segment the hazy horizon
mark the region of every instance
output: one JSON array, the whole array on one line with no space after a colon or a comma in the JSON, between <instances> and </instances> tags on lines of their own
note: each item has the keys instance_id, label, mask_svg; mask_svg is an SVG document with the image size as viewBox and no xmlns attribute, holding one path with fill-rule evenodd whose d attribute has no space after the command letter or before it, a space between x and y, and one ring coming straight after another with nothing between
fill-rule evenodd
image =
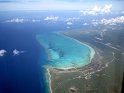
<instances>
[{"instance_id":1,"label":"hazy horizon","mask_svg":"<svg viewBox=\"0 0 124 93\"><path fill-rule=\"evenodd\" d=\"M123 6L124 2L123 0L108 0L110 1L104 0L93 0L95 1L89 0L58 0L60 1L54 0L20 0L22 1L18 0L0 0L0 11L18 10L89 10L93 8L94 6L98 6L100 8L105 6L106 5L110 5L110 4L112 5L112 9L115 10L123 10Z\"/></svg>"}]
</instances>

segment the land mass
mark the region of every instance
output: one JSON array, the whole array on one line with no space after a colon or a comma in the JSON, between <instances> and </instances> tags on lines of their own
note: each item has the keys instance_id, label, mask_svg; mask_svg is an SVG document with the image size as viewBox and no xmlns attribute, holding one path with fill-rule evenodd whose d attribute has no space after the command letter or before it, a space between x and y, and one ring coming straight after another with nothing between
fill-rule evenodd
<instances>
[{"instance_id":1,"label":"land mass","mask_svg":"<svg viewBox=\"0 0 124 93\"><path fill-rule=\"evenodd\" d=\"M50 90L51 93L121 93L122 83L124 65L123 60L124 62L123 46L123 42L120 41L123 40L124 40L124 32L122 32L123 28L119 30L118 29L118 28L113 29L113 27L111 28L103 27L99 28L101 29L93 27L90 28L85 28L73 30L64 31L60 32L62 34L68 36L86 44L92 47L95 51L95 55L94 57L89 64L86 65L81 67L78 67L74 64L73 68L69 69L49 68L47 70L49 74L49 78Z\"/></svg>"}]
</instances>

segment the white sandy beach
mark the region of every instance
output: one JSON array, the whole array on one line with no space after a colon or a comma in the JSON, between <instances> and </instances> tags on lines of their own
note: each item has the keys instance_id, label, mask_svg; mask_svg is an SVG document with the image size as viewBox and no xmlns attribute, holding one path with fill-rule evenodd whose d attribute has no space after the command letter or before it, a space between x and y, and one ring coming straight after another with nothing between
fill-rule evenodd
<instances>
[{"instance_id":1,"label":"white sandy beach","mask_svg":"<svg viewBox=\"0 0 124 93\"><path fill-rule=\"evenodd\" d=\"M81 44L84 45L89 48L90 52L90 63L91 61L94 57L95 53L95 50L91 47L88 45L77 40L70 37L68 37L64 35L61 35L65 37L73 40L76 41L76 42ZM51 81L50 68L47 68L47 70L49 78L49 85L50 93L52 93L52 89L51 85L52 87ZM67 70L68 69L72 69L70 67L68 68L63 68L61 69Z\"/></svg>"}]
</instances>

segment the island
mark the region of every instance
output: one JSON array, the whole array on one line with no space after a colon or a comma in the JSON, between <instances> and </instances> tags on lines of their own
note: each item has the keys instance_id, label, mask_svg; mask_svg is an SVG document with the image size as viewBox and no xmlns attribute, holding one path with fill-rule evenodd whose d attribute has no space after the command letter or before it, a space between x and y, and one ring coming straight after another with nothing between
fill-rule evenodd
<instances>
[{"instance_id":1,"label":"island","mask_svg":"<svg viewBox=\"0 0 124 93\"><path fill-rule=\"evenodd\" d=\"M48 56L47 64L44 66L46 69L46 78L50 80L48 80L49 88L49 93L120 93L121 89L121 84L123 76L123 68L124 63L123 63L121 58L119 57L124 57L122 50L121 52L122 47L117 38L113 37L110 36L113 35L117 35L117 34L114 33L117 33L116 29L118 29L119 28L112 29L113 27L110 30L110 26L108 29L103 29L106 27L102 27L99 29L100 28L90 27L92 28L71 29L73 30L62 31L55 33L51 33L47 34L37 35L37 39L40 44L44 47ZM121 31L121 29L120 32L118 30L118 34L119 36ZM115 39L118 42L114 42Z\"/></svg>"}]
</instances>

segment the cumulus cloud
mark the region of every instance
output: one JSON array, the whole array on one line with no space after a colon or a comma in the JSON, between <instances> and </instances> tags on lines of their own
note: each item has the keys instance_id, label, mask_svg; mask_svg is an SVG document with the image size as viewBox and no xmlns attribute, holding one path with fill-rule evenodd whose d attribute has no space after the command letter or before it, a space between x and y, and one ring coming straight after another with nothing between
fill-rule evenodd
<instances>
[{"instance_id":1,"label":"cumulus cloud","mask_svg":"<svg viewBox=\"0 0 124 93\"><path fill-rule=\"evenodd\" d=\"M65 22L71 21L72 22L76 21L80 19L79 17L70 17L66 19Z\"/></svg>"},{"instance_id":2,"label":"cumulus cloud","mask_svg":"<svg viewBox=\"0 0 124 93\"><path fill-rule=\"evenodd\" d=\"M100 24L109 25L113 25L120 24L124 23L124 16L122 16L118 17L109 19L104 19L100 20Z\"/></svg>"},{"instance_id":3,"label":"cumulus cloud","mask_svg":"<svg viewBox=\"0 0 124 93\"><path fill-rule=\"evenodd\" d=\"M83 23L84 26L90 25L87 23Z\"/></svg>"},{"instance_id":4,"label":"cumulus cloud","mask_svg":"<svg viewBox=\"0 0 124 93\"><path fill-rule=\"evenodd\" d=\"M67 26L66 28L69 29L71 27Z\"/></svg>"},{"instance_id":5,"label":"cumulus cloud","mask_svg":"<svg viewBox=\"0 0 124 93\"><path fill-rule=\"evenodd\" d=\"M96 5L91 9L85 10L81 10L80 13L84 15L88 15L86 14L90 15L94 15L103 14L107 14L111 12L112 4L107 4L109 5L105 4L104 7L100 7Z\"/></svg>"},{"instance_id":6,"label":"cumulus cloud","mask_svg":"<svg viewBox=\"0 0 124 93\"><path fill-rule=\"evenodd\" d=\"M100 20L92 20L91 23L92 25L96 26L100 24L105 25L111 25L124 24L124 16L120 16L118 17L107 19L104 18Z\"/></svg>"},{"instance_id":7,"label":"cumulus cloud","mask_svg":"<svg viewBox=\"0 0 124 93\"><path fill-rule=\"evenodd\" d=\"M104 39L103 38L95 37L95 39L100 40L100 41Z\"/></svg>"},{"instance_id":8,"label":"cumulus cloud","mask_svg":"<svg viewBox=\"0 0 124 93\"><path fill-rule=\"evenodd\" d=\"M97 26L99 23L99 21L94 19L91 21L91 23L93 26Z\"/></svg>"},{"instance_id":9,"label":"cumulus cloud","mask_svg":"<svg viewBox=\"0 0 124 93\"><path fill-rule=\"evenodd\" d=\"M14 19L6 20L5 23L23 23L25 20L22 18L16 18Z\"/></svg>"},{"instance_id":10,"label":"cumulus cloud","mask_svg":"<svg viewBox=\"0 0 124 93\"><path fill-rule=\"evenodd\" d=\"M24 51L20 51L16 49L15 50L14 48L13 53L14 56L19 55L22 53L26 52Z\"/></svg>"},{"instance_id":11,"label":"cumulus cloud","mask_svg":"<svg viewBox=\"0 0 124 93\"><path fill-rule=\"evenodd\" d=\"M46 21L56 21L60 18L57 16L47 16L47 17L43 19Z\"/></svg>"},{"instance_id":12,"label":"cumulus cloud","mask_svg":"<svg viewBox=\"0 0 124 93\"><path fill-rule=\"evenodd\" d=\"M33 23L42 21L37 19L32 19L32 21Z\"/></svg>"},{"instance_id":13,"label":"cumulus cloud","mask_svg":"<svg viewBox=\"0 0 124 93\"><path fill-rule=\"evenodd\" d=\"M111 12L112 4L108 4L110 5L105 5L103 9L101 9L101 13L110 13Z\"/></svg>"},{"instance_id":14,"label":"cumulus cloud","mask_svg":"<svg viewBox=\"0 0 124 93\"><path fill-rule=\"evenodd\" d=\"M35 23L36 22L40 22L42 20L38 19L32 19L32 20L21 18L12 18L14 19L10 19L3 22L6 23L18 23L31 22Z\"/></svg>"},{"instance_id":15,"label":"cumulus cloud","mask_svg":"<svg viewBox=\"0 0 124 93\"><path fill-rule=\"evenodd\" d=\"M65 23L68 25L72 25L74 23L70 22Z\"/></svg>"},{"instance_id":16,"label":"cumulus cloud","mask_svg":"<svg viewBox=\"0 0 124 93\"><path fill-rule=\"evenodd\" d=\"M0 56L4 56L7 51L3 49L1 50L0 51Z\"/></svg>"},{"instance_id":17,"label":"cumulus cloud","mask_svg":"<svg viewBox=\"0 0 124 93\"><path fill-rule=\"evenodd\" d=\"M65 21L67 25L71 25L75 22L76 22L81 18L77 17L68 17L70 18L66 18ZM66 27L69 28L71 27Z\"/></svg>"}]
</instances>

